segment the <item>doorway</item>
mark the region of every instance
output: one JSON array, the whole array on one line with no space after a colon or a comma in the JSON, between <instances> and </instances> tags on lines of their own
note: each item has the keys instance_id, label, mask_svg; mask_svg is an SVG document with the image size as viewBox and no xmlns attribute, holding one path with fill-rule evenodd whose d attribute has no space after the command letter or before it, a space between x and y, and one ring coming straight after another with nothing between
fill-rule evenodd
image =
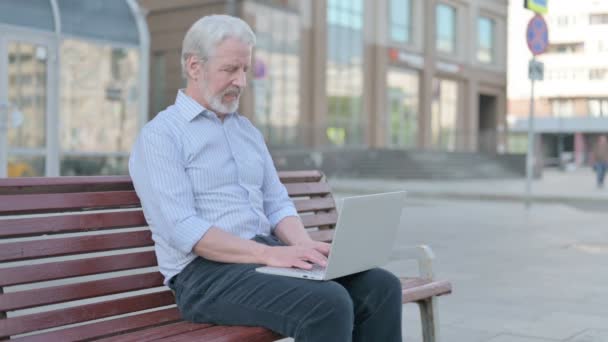
<instances>
[{"instance_id":1,"label":"doorway","mask_svg":"<svg viewBox=\"0 0 608 342\"><path fill-rule=\"evenodd\" d=\"M497 97L494 95L488 95L480 94L479 98L478 129L478 151L486 153L496 153L497 149Z\"/></svg>"}]
</instances>

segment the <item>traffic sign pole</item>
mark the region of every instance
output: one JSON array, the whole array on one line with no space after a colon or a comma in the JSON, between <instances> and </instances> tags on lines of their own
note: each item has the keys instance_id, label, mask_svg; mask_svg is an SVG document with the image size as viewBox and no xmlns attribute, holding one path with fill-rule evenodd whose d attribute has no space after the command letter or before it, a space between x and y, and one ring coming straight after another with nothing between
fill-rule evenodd
<instances>
[{"instance_id":1,"label":"traffic sign pole","mask_svg":"<svg viewBox=\"0 0 608 342\"><path fill-rule=\"evenodd\" d=\"M532 203L532 179L536 162L535 153L534 104L534 86L537 79L542 79L536 71L532 72L537 66L536 56L544 53L547 49L549 44L548 37L548 28L543 16L537 13L529 21L526 32L526 38L528 46L533 55L533 57L529 65L529 72L531 84L530 109L528 119L528 141L526 161L526 174L525 201L526 210L530 208ZM543 1L536 0L536 4L543 4ZM546 0L543 5L546 7Z\"/></svg>"},{"instance_id":2,"label":"traffic sign pole","mask_svg":"<svg viewBox=\"0 0 608 342\"><path fill-rule=\"evenodd\" d=\"M530 106L528 120L528 142L527 146L526 167L526 183L525 204L527 210L531 207L532 199L532 180L535 161L535 151L534 118L534 103L534 94L535 78L531 78L531 87ZM536 63L536 57L533 57L532 61Z\"/></svg>"}]
</instances>

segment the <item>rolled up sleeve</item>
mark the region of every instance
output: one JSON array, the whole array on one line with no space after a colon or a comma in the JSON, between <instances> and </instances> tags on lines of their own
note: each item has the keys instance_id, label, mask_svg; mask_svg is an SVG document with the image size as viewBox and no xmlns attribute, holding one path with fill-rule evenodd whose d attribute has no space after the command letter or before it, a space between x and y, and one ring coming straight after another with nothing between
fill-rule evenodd
<instances>
[{"instance_id":1,"label":"rolled up sleeve","mask_svg":"<svg viewBox=\"0 0 608 342\"><path fill-rule=\"evenodd\" d=\"M299 217L293 202L289 197L288 193L285 187L281 182L279 178L275 167L267 148L265 146L264 151L264 178L262 187L264 211L268 219L271 226L271 230L274 231L278 223L286 217L292 216Z\"/></svg>"},{"instance_id":2,"label":"rolled up sleeve","mask_svg":"<svg viewBox=\"0 0 608 342\"><path fill-rule=\"evenodd\" d=\"M129 162L129 171L137 193L141 201L147 216L156 223L153 225L159 228L157 232L173 246L184 253L190 253L195 245L204 235L212 225L197 214L192 186L187 175L179 141L168 132L159 132L149 128L142 131L133 148Z\"/></svg>"}]
</instances>

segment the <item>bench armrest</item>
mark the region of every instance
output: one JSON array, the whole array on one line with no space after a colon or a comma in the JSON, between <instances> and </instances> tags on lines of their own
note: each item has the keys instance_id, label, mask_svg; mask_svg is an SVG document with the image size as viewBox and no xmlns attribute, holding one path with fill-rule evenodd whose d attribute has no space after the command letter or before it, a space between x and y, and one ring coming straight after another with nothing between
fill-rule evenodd
<instances>
[{"instance_id":1,"label":"bench armrest","mask_svg":"<svg viewBox=\"0 0 608 342\"><path fill-rule=\"evenodd\" d=\"M419 270L421 277L429 279L434 279L433 266L433 261L435 258L434 254L429 246L425 245L417 245L419 246L405 247L395 248L392 253L390 257L391 260L398 260L417 259L418 265Z\"/></svg>"}]
</instances>

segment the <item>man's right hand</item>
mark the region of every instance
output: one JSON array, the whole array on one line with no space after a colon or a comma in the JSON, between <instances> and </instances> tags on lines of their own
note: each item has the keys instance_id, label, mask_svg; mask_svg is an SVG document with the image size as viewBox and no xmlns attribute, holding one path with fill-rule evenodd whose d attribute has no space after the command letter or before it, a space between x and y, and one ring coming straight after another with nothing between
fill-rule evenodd
<instances>
[{"instance_id":1,"label":"man's right hand","mask_svg":"<svg viewBox=\"0 0 608 342\"><path fill-rule=\"evenodd\" d=\"M262 255L262 261L266 266L281 267L294 267L304 269L311 269L313 264L317 264L323 267L327 266L327 257L315 249L314 248L298 246L266 246Z\"/></svg>"}]
</instances>

